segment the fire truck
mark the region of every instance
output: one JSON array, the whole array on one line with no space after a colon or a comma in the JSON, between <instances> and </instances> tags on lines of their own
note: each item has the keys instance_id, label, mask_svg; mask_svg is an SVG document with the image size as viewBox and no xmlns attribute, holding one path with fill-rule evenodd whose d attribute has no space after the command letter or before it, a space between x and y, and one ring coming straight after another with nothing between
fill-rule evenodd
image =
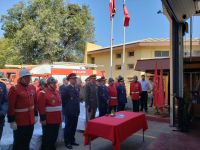
<instances>
[{"instance_id":1,"label":"fire truck","mask_svg":"<svg viewBox=\"0 0 200 150\"><path fill-rule=\"evenodd\" d=\"M8 83L11 84L16 84L19 77L19 73L20 69L24 67L28 69L31 72L32 76L32 80L33 82L36 78L40 79L43 78L47 78L51 76L52 76L58 80L58 84L61 84L64 77L71 73L76 73L78 77L80 77L83 82L89 75L96 74L98 79L99 78L102 76L105 76L105 72L103 69L104 66L102 65L88 64L83 63L63 62L56 62L52 64L32 65L5 65L6 69L0 69L0 72L3 72L4 76L4 78L7 78L9 82L7 82L6 83L8 86ZM15 69L10 69L13 68Z\"/></svg>"}]
</instances>

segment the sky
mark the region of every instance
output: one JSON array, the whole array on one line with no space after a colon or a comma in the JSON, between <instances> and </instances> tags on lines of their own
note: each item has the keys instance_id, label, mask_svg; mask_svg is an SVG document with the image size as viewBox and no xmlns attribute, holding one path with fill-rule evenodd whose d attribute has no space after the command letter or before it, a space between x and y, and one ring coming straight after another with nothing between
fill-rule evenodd
<instances>
[{"instance_id":1,"label":"sky","mask_svg":"<svg viewBox=\"0 0 200 150\"><path fill-rule=\"evenodd\" d=\"M129 27L126 28L126 42L131 42L136 40L140 40L146 38L169 38L170 30L169 22L167 18L162 14L157 14L157 10L162 10L162 5L161 0L126 0L126 4L129 14L131 18ZM67 2L81 4L79 5L85 4L89 6L91 13L94 18L95 34L95 43L102 46L110 46L110 28L109 5L109 0L64 0ZM114 17L114 36L113 34L114 41L114 45L123 43L123 0L116 0L117 9L116 13ZM7 9L11 8L15 4L22 0L0 0L0 15L7 13ZM200 17L195 17L193 20L194 25L193 28L193 37L200 37ZM3 37L3 32L4 31L0 30L0 37ZM22 1L28 1L24 0Z\"/></svg>"}]
</instances>

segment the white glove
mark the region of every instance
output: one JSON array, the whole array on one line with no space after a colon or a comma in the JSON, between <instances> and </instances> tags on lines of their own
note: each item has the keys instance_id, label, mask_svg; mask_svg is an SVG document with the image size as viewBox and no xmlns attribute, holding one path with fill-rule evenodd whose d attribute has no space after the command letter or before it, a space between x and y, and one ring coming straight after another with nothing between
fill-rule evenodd
<instances>
[{"instance_id":1,"label":"white glove","mask_svg":"<svg viewBox=\"0 0 200 150\"><path fill-rule=\"evenodd\" d=\"M11 124L10 122L10 128L14 130L17 130L17 126L16 122L12 122Z\"/></svg>"},{"instance_id":2,"label":"white glove","mask_svg":"<svg viewBox=\"0 0 200 150\"><path fill-rule=\"evenodd\" d=\"M35 116L35 125L38 121L38 118L39 117Z\"/></svg>"}]
</instances>

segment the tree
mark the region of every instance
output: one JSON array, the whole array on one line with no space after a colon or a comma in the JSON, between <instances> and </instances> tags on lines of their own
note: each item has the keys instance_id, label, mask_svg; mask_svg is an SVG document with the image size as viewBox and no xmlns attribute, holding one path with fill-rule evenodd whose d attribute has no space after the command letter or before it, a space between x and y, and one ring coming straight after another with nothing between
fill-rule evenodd
<instances>
[{"instance_id":1,"label":"tree","mask_svg":"<svg viewBox=\"0 0 200 150\"><path fill-rule=\"evenodd\" d=\"M18 55L20 59L20 63L28 63L37 64L47 60L51 62L56 61L76 61L81 62L83 59L84 50L86 42L92 42L94 38L94 31L93 18L90 13L89 7L85 5L81 6L74 4L65 4L63 0L30 0L27 5L27 6L22 2L19 3L12 8L8 10L8 15L2 16L1 20L3 24L2 28L5 32L4 36L13 42L13 47L15 51Z\"/></svg>"},{"instance_id":2,"label":"tree","mask_svg":"<svg viewBox=\"0 0 200 150\"><path fill-rule=\"evenodd\" d=\"M3 38L1 38L0 41L0 68L4 68L5 64L7 63L16 62L18 61L16 55L13 55L13 48L12 43L9 39Z\"/></svg>"}]
</instances>

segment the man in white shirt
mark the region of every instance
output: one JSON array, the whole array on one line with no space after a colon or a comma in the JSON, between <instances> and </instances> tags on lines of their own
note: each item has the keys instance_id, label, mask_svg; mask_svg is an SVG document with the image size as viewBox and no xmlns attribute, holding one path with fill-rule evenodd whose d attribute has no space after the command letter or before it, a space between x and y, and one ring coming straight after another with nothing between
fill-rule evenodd
<instances>
[{"instance_id":1,"label":"man in white shirt","mask_svg":"<svg viewBox=\"0 0 200 150\"><path fill-rule=\"evenodd\" d=\"M147 106L148 92L150 90L150 86L148 81L145 80L145 75L143 75L141 76L142 80L140 81L142 88L142 90L140 102L141 106L140 111L144 111L142 110L144 109L146 113L148 109Z\"/></svg>"}]
</instances>

